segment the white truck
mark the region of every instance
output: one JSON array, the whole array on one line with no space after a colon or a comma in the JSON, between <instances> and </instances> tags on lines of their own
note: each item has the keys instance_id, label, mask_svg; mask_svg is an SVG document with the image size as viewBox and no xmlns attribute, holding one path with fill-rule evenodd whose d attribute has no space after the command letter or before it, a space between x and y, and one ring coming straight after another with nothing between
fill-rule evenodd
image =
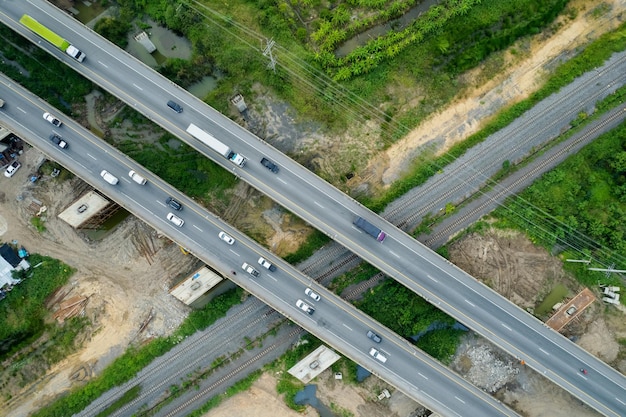
<instances>
[{"instance_id":1,"label":"white truck","mask_svg":"<svg viewBox=\"0 0 626 417\"><path fill-rule=\"evenodd\" d=\"M195 138L197 139L235 164L243 168L246 162L245 157L232 151L228 146L217 139L194 124L190 124L186 131Z\"/></svg>"},{"instance_id":2,"label":"white truck","mask_svg":"<svg viewBox=\"0 0 626 417\"><path fill-rule=\"evenodd\" d=\"M23 25L49 42L73 58L80 62L84 61L86 55L68 41L57 34L28 15L23 15L20 19L20 21Z\"/></svg>"}]
</instances>

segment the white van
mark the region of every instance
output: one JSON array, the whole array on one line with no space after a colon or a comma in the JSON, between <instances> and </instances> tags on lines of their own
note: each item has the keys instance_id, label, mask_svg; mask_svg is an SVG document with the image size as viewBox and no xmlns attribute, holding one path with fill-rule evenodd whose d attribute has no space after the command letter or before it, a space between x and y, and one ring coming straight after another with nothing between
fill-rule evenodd
<instances>
[{"instance_id":1,"label":"white van","mask_svg":"<svg viewBox=\"0 0 626 417\"><path fill-rule=\"evenodd\" d=\"M174 215L174 214L170 212L166 217L170 222L179 227L182 227L184 223L184 220Z\"/></svg>"},{"instance_id":2,"label":"white van","mask_svg":"<svg viewBox=\"0 0 626 417\"><path fill-rule=\"evenodd\" d=\"M387 358L377 349L373 347L372 347L369 352L370 355L379 361L383 363L387 362Z\"/></svg>"},{"instance_id":3,"label":"white van","mask_svg":"<svg viewBox=\"0 0 626 417\"><path fill-rule=\"evenodd\" d=\"M147 182L147 180L138 174L133 170L131 170L128 175L132 180L141 185L145 185Z\"/></svg>"},{"instance_id":4,"label":"white van","mask_svg":"<svg viewBox=\"0 0 626 417\"><path fill-rule=\"evenodd\" d=\"M116 185L119 181L118 178L113 175L107 171L106 170L102 170L100 174L103 179L107 182L112 185Z\"/></svg>"}]
</instances>

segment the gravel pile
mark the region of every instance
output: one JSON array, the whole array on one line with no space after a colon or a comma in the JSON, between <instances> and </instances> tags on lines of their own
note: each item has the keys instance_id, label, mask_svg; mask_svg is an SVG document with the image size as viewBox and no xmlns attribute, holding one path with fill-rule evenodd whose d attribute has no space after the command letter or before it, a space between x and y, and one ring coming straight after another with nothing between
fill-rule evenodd
<instances>
[{"instance_id":1,"label":"gravel pile","mask_svg":"<svg viewBox=\"0 0 626 417\"><path fill-rule=\"evenodd\" d=\"M488 392L493 393L503 387L507 382L512 381L519 372L519 369L515 367L514 363L509 360L499 358L487 345L470 346L465 355L471 362L471 366L465 377L473 384Z\"/></svg>"}]
</instances>

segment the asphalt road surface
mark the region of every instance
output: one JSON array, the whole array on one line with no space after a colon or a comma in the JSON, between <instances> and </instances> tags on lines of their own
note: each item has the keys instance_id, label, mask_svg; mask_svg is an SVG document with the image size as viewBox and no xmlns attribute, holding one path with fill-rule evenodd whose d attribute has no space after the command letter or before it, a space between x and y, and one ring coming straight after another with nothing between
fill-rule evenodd
<instances>
[{"instance_id":1,"label":"asphalt road surface","mask_svg":"<svg viewBox=\"0 0 626 417\"><path fill-rule=\"evenodd\" d=\"M447 416L463 416L469 409L477 415L512 416L516 414L493 398L472 385L398 336L289 265L187 198L79 125L1 74L0 83L5 106L0 110L0 122L18 135L50 156L144 221L187 248L196 256L221 271L233 281L341 352L432 410ZM47 138L53 131L61 136L69 145L66 149L61 149ZM389 359L383 364L370 356L369 349L374 345ZM61 127L54 126L42 118L45 111L51 112L64 123ZM184 205L181 211L172 210L165 203L167 196L173 196ZM263 268L256 262L261 255L277 266L275 273ZM148 180L147 184L140 185L132 181L128 175L131 168ZM100 175L103 168L119 179L117 185L108 184ZM296 307L296 300L303 300L316 311L310 315ZM371 329L383 337L383 343L377 344L366 337L366 332ZM253 266L260 275L255 278L241 269L244 262ZM167 219L167 215L172 212L185 221L181 228ZM236 240L231 246L217 236L222 230ZM305 288L311 288L322 297L319 301L305 295Z\"/></svg>"},{"instance_id":2,"label":"asphalt road surface","mask_svg":"<svg viewBox=\"0 0 626 417\"><path fill-rule=\"evenodd\" d=\"M203 148L183 131L191 120L250 159L245 169L238 168L206 148L204 153L315 226L372 264L515 356L524 359L526 363L605 415L622 415L626 409L626 380L622 375L570 342L474 279L391 225L229 120L161 77L157 74L43 1L5 1L0 20L62 58L79 71L167 129L196 147ZM81 65L64 55L16 23L22 13L28 13L74 43L87 54L87 60ZM381 245L351 224L356 215L369 219L388 233L388 239ZM278 175L273 174L256 162L265 155L282 167ZM186 108L182 114L173 114L164 104L172 97ZM578 374L580 366L595 371L584 377Z\"/></svg>"}]
</instances>

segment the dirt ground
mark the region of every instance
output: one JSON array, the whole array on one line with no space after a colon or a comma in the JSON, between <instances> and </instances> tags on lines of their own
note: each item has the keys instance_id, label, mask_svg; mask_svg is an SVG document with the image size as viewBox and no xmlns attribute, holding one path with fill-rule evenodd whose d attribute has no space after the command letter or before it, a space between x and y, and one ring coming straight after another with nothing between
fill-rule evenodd
<instances>
[{"instance_id":1,"label":"dirt ground","mask_svg":"<svg viewBox=\"0 0 626 417\"><path fill-rule=\"evenodd\" d=\"M559 261L521 235L494 230L482 235L472 234L453 244L450 249L450 257L453 262L523 308L534 308L556 283L565 285L573 296L581 287L561 269ZM495 395L523 415L529 417L589 417L599 415L533 371L521 365L514 359L503 353L483 339L467 334L451 366L468 380ZM317 398L327 406L332 405L357 417L405 417L414 416L420 405L375 377L368 377L363 384L353 385L335 380L328 370L311 382L318 387ZM563 331L564 336L573 337L579 345L621 371L626 372L625 352L621 351L617 339L626 337L626 322L623 311L614 307L607 312L597 301ZM296 416L295 412L286 408L281 399L276 397L276 378L266 373L250 390L236 395L204 416L209 417L233 416L239 413L257 417ZM386 387L392 394L392 398L379 401L374 397ZM309 407L304 415L316 416L316 412ZM263 409L254 408L253 403L264 404Z\"/></svg>"},{"instance_id":2,"label":"dirt ground","mask_svg":"<svg viewBox=\"0 0 626 417\"><path fill-rule=\"evenodd\" d=\"M86 377L102 368L134 341L171 332L187 314L187 309L167 295L167 288L177 272L189 269L194 259L183 256L176 245L155 235L151 229L131 217L100 243L87 241L55 216L70 203L78 180L61 185L46 177L32 186L28 181L28 175L43 159L43 154L29 148L20 159L24 167L11 179L0 177L0 239L6 241L16 240L30 251L59 258L78 270L71 280L72 294L91 296L86 312L95 324L88 339L78 352L52 368L46 378L15 393L11 402L0 404L0 415L23 416L71 385L70 376L81 369ZM360 180L389 184L406 170L417 147L433 137L445 137L446 147L478 129L481 123L501 107L524 98L533 90L543 74L542 69L576 46L609 30L619 23L618 16L626 10L626 0L608 0L603 2L611 7L607 14L596 19L588 17L588 11L600 2L573 0L571 4L579 10L578 18L567 22L551 37L536 36L520 55L505 54L507 64L499 76L466 92L448 108L428 120L370 164ZM494 235L468 237L458 244L452 259L468 272L474 274L524 308L532 306L553 283L568 281L556 262L522 239ZM604 317L599 307L587 309L579 323L565 329L572 335L578 335L580 345L626 372L626 362L615 339L626 337L626 321L621 312L612 311ZM330 379L326 382L323 375L314 382L319 384L318 397L327 404L332 401L355 416L372 417L393 415L408 416L417 405L397 392L383 404L370 402L377 389L347 386ZM519 382L515 389L506 389L504 394L529 416L593 415L582 409L570 409L574 402L568 396L552 395L552 386L531 373L527 381ZM226 401L207 416L296 416L276 396L274 378L265 374L250 390ZM323 139L316 135L312 141L303 140L293 151L325 149L310 156L311 165L333 168L330 177L347 169L320 160L328 150ZM28 222L32 216L26 208L33 197L47 205L46 233L40 234ZM274 230L280 223L279 216L263 204L266 220ZM154 250L145 257L137 240L131 236L141 235ZM155 318L140 336L136 330L154 308ZM354 142L342 141L362 155L368 151ZM467 76L480 81L481 70ZM281 242L271 239L272 248L277 249ZM363 140L363 135L347 133L351 137ZM316 411L309 409L305 415L316 416ZM359 130L374 130L372 126L361 126ZM577 288L569 281L572 292Z\"/></svg>"},{"instance_id":3,"label":"dirt ground","mask_svg":"<svg viewBox=\"0 0 626 417\"><path fill-rule=\"evenodd\" d=\"M167 334L178 326L187 313L187 308L168 295L169 284L179 271L187 271L195 261L192 257L185 257L176 245L164 238L160 238L149 228L131 216L101 242L90 242L56 216L77 197L76 189L82 182L77 179L62 183L45 176L33 185L27 180L45 158L40 152L27 146L20 160L22 167L13 178L0 177L0 240L11 242L15 240L30 251L60 259L77 270L67 287L71 291L70 296L81 295L90 297L85 313L94 324L82 348L75 354L52 367L44 379L21 390L16 387L9 388L14 398L8 403L0 404L0 415L25 416L28 410L72 385L69 376L81 370L80 379L98 371L126 349L129 344L157 335ZM26 209L34 198L42 202L47 208L44 234L39 234L29 222L33 214ZM138 335L139 325L147 318L152 308L155 316L142 334ZM151 249L146 255L144 245L146 241Z\"/></svg>"},{"instance_id":4,"label":"dirt ground","mask_svg":"<svg viewBox=\"0 0 626 417\"><path fill-rule=\"evenodd\" d=\"M485 65L469 72L464 77L465 83L471 87L465 91L446 108L430 117L411 132L380 155L370 160L366 169L355 178L360 182L366 181L375 189L381 184L388 186L404 174L420 151L419 147L431 141L439 140L443 143L438 152L443 153L453 145L479 130L485 122L502 108L513 104L527 97L537 89L539 83L545 75L545 69L551 67L564 56L569 56L578 47L617 27L622 22L626 4L625 0L592 1L584 0L572 0L568 6L579 11L576 19L560 18L556 25L562 25L557 32L548 37L544 34L535 35L529 43L525 38L514 46L516 53L505 52L503 65L497 75L488 80L484 79ZM590 11L600 4L608 5L608 12L598 17L592 17Z\"/></svg>"}]
</instances>

